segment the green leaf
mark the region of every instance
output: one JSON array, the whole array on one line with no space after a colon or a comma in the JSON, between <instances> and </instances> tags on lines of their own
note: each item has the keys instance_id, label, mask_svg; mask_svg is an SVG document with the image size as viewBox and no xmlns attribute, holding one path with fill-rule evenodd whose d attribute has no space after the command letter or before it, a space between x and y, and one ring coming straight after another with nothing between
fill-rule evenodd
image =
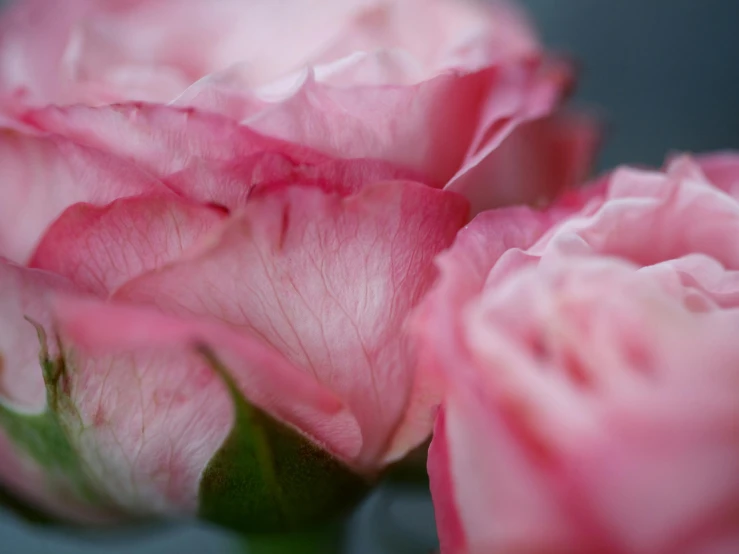
<instances>
[{"instance_id":1,"label":"green leaf","mask_svg":"<svg viewBox=\"0 0 739 554\"><path fill-rule=\"evenodd\" d=\"M235 411L235 422L231 432L204 472L200 486L200 517L243 533L267 533L301 529L328 521L356 504L368 490L367 482L339 461L298 433L247 402L238 389L227 370L207 347L201 347L200 351L225 382L230 392Z\"/></svg>"}]
</instances>

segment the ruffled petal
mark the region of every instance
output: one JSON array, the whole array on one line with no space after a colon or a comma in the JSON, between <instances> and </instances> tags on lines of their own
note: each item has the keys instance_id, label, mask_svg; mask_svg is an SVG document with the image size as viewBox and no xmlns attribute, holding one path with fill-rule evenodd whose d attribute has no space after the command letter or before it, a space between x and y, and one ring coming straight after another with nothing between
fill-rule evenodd
<instances>
[{"instance_id":1,"label":"ruffled petal","mask_svg":"<svg viewBox=\"0 0 739 554\"><path fill-rule=\"evenodd\" d=\"M115 201L103 207L82 203L71 206L54 222L44 236L28 265L65 276L81 290L105 297L127 281L145 272L159 268L176 259L196 244L225 217L221 212L171 196L138 196Z\"/></svg>"},{"instance_id":2,"label":"ruffled petal","mask_svg":"<svg viewBox=\"0 0 739 554\"><path fill-rule=\"evenodd\" d=\"M254 335L346 400L360 423L364 439L362 461L373 464L383 452L407 405L413 374L413 361L407 353L401 332L406 316L433 279L432 257L449 244L466 217L467 205L462 197L411 183L389 182L371 185L357 195L342 198L313 187L289 187L267 190L251 199L242 215L235 218L211 249L131 281L115 294L116 299L157 305L166 312L215 317ZM407 440L403 446L422 440L424 435Z\"/></svg>"},{"instance_id":3,"label":"ruffled petal","mask_svg":"<svg viewBox=\"0 0 739 554\"><path fill-rule=\"evenodd\" d=\"M219 115L191 109L138 103L98 107L74 106L65 108L55 107L27 111L23 120L44 132L56 133L133 161L158 175L167 176L179 171L198 161L230 161L266 152L280 153L299 163L318 163L330 159L307 148L268 137Z\"/></svg>"},{"instance_id":4,"label":"ruffled petal","mask_svg":"<svg viewBox=\"0 0 739 554\"><path fill-rule=\"evenodd\" d=\"M0 130L0 164L3 169L3 200L0 206L0 254L19 262L26 262L44 232L55 219L68 207L80 201L102 206L119 198L145 194L172 194L165 185L149 173L111 155L57 136L38 137L8 130Z\"/></svg>"},{"instance_id":5,"label":"ruffled petal","mask_svg":"<svg viewBox=\"0 0 739 554\"><path fill-rule=\"evenodd\" d=\"M483 289L489 271L503 254L510 251L522 251L535 242L553 223L552 215L524 207L514 207L481 213L459 232L452 248L438 256L436 262L440 270L440 276L433 287L413 312L410 325L419 361L407 414L397 432L389 452L391 458L403 455L403 450L394 448L406 444L407 437L422 434L432 428L434 413L433 408L442 401L447 384L443 367L452 366L466 353L460 327L447 324L456 320L456 313Z\"/></svg>"},{"instance_id":6,"label":"ruffled petal","mask_svg":"<svg viewBox=\"0 0 739 554\"><path fill-rule=\"evenodd\" d=\"M196 513L200 476L231 430L234 410L224 383L200 352L206 347L224 365L248 401L302 433L341 459L350 460L361 447L361 435L353 417L338 398L269 347L224 325L195 318L172 318L148 307L119 305L67 296L56 299L56 319L63 344L68 350L65 389L77 413L69 419L70 435L98 486L117 500L118 504L135 513L169 515Z\"/></svg>"},{"instance_id":7,"label":"ruffled petal","mask_svg":"<svg viewBox=\"0 0 739 554\"><path fill-rule=\"evenodd\" d=\"M51 328L52 314L51 295L61 293L68 293L74 290L71 284L60 276L20 267L0 257L0 486L24 502L31 502L42 512L66 520L91 523L115 522L118 518L115 512L80 494L71 476L64 471L64 451L58 443L50 444L46 441L64 441L61 430L51 428L46 420L47 392L44 381L41 355L45 346L52 357L59 353L52 337L47 337L45 345L35 326Z\"/></svg>"}]
</instances>

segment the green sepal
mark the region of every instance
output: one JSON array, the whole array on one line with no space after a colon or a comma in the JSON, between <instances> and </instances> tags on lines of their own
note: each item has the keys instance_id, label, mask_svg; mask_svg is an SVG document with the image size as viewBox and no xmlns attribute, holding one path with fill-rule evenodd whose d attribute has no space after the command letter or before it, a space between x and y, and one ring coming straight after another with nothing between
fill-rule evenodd
<instances>
[{"instance_id":1,"label":"green sepal","mask_svg":"<svg viewBox=\"0 0 739 554\"><path fill-rule=\"evenodd\" d=\"M303 529L327 522L354 506L369 490L368 481L294 430L279 422L247 401L240 392L227 370L207 347L200 347L199 351L223 380L229 391L234 407L235 419L232 431L206 468L201 480L199 492L199 515L204 519L242 533L272 533Z\"/></svg>"}]
</instances>

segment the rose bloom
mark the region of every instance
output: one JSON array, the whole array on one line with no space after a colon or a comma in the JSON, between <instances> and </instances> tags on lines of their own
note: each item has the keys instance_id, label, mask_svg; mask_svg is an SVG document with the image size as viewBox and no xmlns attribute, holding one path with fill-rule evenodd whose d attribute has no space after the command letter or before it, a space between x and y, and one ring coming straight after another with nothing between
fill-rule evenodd
<instances>
[{"instance_id":1,"label":"rose bloom","mask_svg":"<svg viewBox=\"0 0 739 554\"><path fill-rule=\"evenodd\" d=\"M516 208L481 213L459 235L452 249L440 258L441 280L420 306L415 322L429 374L441 379L446 389L427 463L443 554L539 553L730 554L739 550L739 341L739 155L721 154L697 159L677 158L663 172L621 168L545 212Z\"/></svg>"},{"instance_id":2,"label":"rose bloom","mask_svg":"<svg viewBox=\"0 0 739 554\"><path fill-rule=\"evenodd\" d=\"M396 169L365 160L332 160L285 143L278 152L302 159L300 167L261 163L258 182L237 179L240 158L232 159L231 173L209 173L219 189L210 192L198 172L175 190L137 165L59 137L37 137L6 131L0 140L0 155L6 178L0 230L3 258L0 264L0 350L2 354L0 478L8 489L61 516L86 520L113 517L120 511L141 515L188 515L201 511L213 479L229 480L240 468L234 459L204 485L216 455L227 447L229 435L244 433L223 370L232 378L238 397L296 431L298 436L354 472L369 476L424 438L424 429L406 434L402 424L412 395L413 363L404 345L403 320L433 278L432 256L449 245L468 216L468 202L460 195L403 179ZM33 435L53 426L54 438ZM248 503L249 490L233 490ZM64 459L57 449L56 442L64 443ZM277 462L280 448L271 446Z\"/></svg>"},{"instance_id":3,"label":"rose bloom","mask_svg":"<svg viewBox=\"0 0 739 554\"><path fill-rule=\"evenodd\" d=\"M595 145L596 129L589 117L553 112L569 88L573 72L567 63L545 55L524 16L508 4L465 0L189 0L65 0L17 0L0 22L0 122L63 134L127 156L148 130L149 121L132 122L134 101L162 105L160 119L183 107L209 112L213 121L234 121L267 135L289 140L340 158L368 157L387 161L416 173L423 182L466 194L476 210L510 203L538 201L579 180ZM124 104L126 117L111 112L109 104Z\"/></svg>"},{"instance_id":4,"label":"rose bloom","mask_svg":"<svg viewBox=\"0 0 739 554\"><path fill-rule=\"evenodd\" d=\"M430 404L406 335L406 317L434 280L433 256L449 246L468 218L470 207L548 197L584 172L595 144L590 120L551 113L563 92L563 66L545 60L527 24L512 8L448 2L400 2L91 1L50 2L19 0L0 21L0 158L4 183L0 222L0 484L11 495L52 516L82 522L108 522L133 517L200 517L244 531L293 528L329 516L361 493L366 481L429 436Z\"/></svg>"},{"instance_id":5,"label":"rose bloom","mask_svg":"<svg viewBox=\"0 0 739 554\"><path fill-rule=\"evenodd\" d=\"M431 400L406 333L406 318L436 277L432 257L449 246L473 210L517 201L546 199L584 174L595 147L595 126L587 117L555 113L570 78L568 66L545 57L524 18L511 7L436 0L320 2L127 0L18 0L0 20L0 158L4 183L0 230L0 485L11 495L52 516L82 522L109 522L134 517L200 517L241 530L291 529L329 516L360 495L367 481L425 439L430 431Z\"/></svg>"}]
</instances>

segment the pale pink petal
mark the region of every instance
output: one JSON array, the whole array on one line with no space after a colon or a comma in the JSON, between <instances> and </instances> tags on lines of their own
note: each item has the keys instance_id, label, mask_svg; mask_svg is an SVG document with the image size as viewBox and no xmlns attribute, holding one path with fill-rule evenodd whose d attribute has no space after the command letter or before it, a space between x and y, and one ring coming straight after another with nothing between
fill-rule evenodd
<instances>
[{"instance_id":1,"label":"pale pink petal","mask_svg":"<svg viewBox=\"0 0 739 554\"><path fill-rule=\"evenodd\" d=\"M215 6L205 1L190 2L186 7L174 0L156 0L148 2L120 2L113 8L101 3L75 30L69 40L63 69L72 85L67 95L70 101L77 96L95 103L95 94L107 89L120 100L166 100L170 87L174 91L178 82L192 82L204 77L209 84L185 95L192 98L203 92L212 100L221 94L212 94L210 75L240 66L239 86L228 95L235 100L239 89L244 97L306 67L328 65L354 55L401 52L415 69L408 72L409 64L403 64L389 82L387 71L352 73L357 80L342 80L348 84L410 84L415 84L450 69L473 71L492 64L538 53L539 44L527 20L516 10L500 1L487 6L480 3L416 0L385 2L370 0L271 3L262 1L245 4L237 0L223 0ZM151 67L155 74L152 84L140 90L128 86L128 80L117 78L121 72ZM334 76L324 82L338 83ZM282 37L277 45L274 36Z\"/></svg>"},{"instance_id":2,"label":"pale pink petal","mask_svg":"<svg viewBox=\"0 0 739 554\"><path fill-rule=\"evenodd\" d=\"M74 25L88 10L91 3L87 0L70 0L63 2L49 2L45 0L15 0L13 5L0 12L0 96L8 95L33 104L42 104L55 101L61 94L60 68L66 47ZM4 103L0 103L0 112L4 111Z\"/></svg>"},{"instance_id":3,"label":"pale pink petal","mask_svg":"<svg viewBox=\"0 0 739 554\"><path fill-rule=\"evenodd\" d=\"M335 156L382 158L417 172L439 187L454 177L458 187L484 187L486 171L476 170L519 123L551 113L569 79L570 68L562 64L541 63L536 39L524 17L500 1L489 7L481 4L412 0L381 5L358 16L343 38L308 67L299 69L266 86L255 86L247 63L202 79L176 100L177 104L193 106L233 117L266 134L305 144ZM578 153L568 152L567 161L576 156L583 166L589 156L583 143L590 138L583 132ZM475 177L464 176L475 168Z\"/></svg>"},{"instance_id":4,"label":"pale pink petal","mask_svg":"<svg viewBox=\"0 0 739 554\"><path fill-rule=\"evenodd\" d=\"M483 289L488 272L504 253L522 250L534 243L553 223L551 216L525 207L513 207L481 213L457 235L453 248L437 257L437 263L441 274L435 285L414 311L411 323L419 363L412 390L408 411L396 434L388 455L392 459L402 455L408 436L417 436L429 431L433 424L433 407L441 402L446 384L442 368L449 364L454 365L465 349L459 329L455 324L448 328L446 324L455 320L457 311ZM432 322L445 322L438 326Z\"/></svg>"},{"instance_id":5,"label":"pale pink petal","mask_svg":"<svg viewBox=\"0 0 739 554\"><path fill-rule=\"evenodd\" d=\"M535 442L528 443L519 436L521 426L513 409L490 408L472 393L460 394L451 390L444 409L444 441L430 450L429 467L443 462L440 457L447 456L448 486L444 488L443 475L431 473L435 481L432 486L435 506L452 504L447 509L455 509L459 527L455 527L454 518L444 520L438 529L444 554L485 554L491 552L535 552L545 554L604 552L596 547L597 541L573 532L571 516L564 511L559 501L569 491L556 489L557 483L548 482L546 476L549 461ZM591 549L573 547L584 542L591 545ZM467 383L473 391L474 383ZM440 450L445 445L446 453Z\"/></svg>"},{"instance_id":6,"label":"pale pink petal","mask_svg":"<svg viewBox=\"0 0 739 554\"><path fill-rule=\"evenodd\" d=\"M352 51L352 53L325 63L312 66L312 74L316 81L322 84L345 88L350 88L356 86L372 86L378 87L391 86L412 86L428 79L421 64L407 51L393 48L384 45L381 49ZM303 75L310 75L309 71L303 70ZM274 88L270 87L266 91L273 92Z\"/></svg>"},{"instance_id":7,"label":"pale pink petal","mask_svg":"<svg viewBox=\"0 0 739 554\"><path fill-rule=\"evenodd\" d=\"M739 306L739 270L728 268L715 259L704 254L696 253L643 268L640 271L661 282L665 290L671 292L693 310L698 311L713 309L717 307L730 308Z\"/></svg>"},{"instance_id":8,"label":"pale pink petal","mask_svg":"<svg viewBox=\"0 0 739 554\"><path fill-rule=\"evenodd\" d=\"M222 380L197 349L207 346L223 364L247 399L271 415L292 426L342 459L352 458L361 447L361 435L353 417L336 397L270 348L223 325L195 319L172 318L149 308L113 305L69 297L57 299L56 314L63 342L72 348L65 384L79 415L69 421L72 438L97 485L130 511L168 515L196 513L199 481L203 470L229 433L233 420L232 404Z\"/></svg>"},{"instance_id":9,"label":"pale pink petal","mask_svg":"<svg viewBox=\"0 0 739 554\"><path fill-rule=\"evenodd\" d=\"M617 256L641 265L649 265L695 253L700 253L714 258L730 269L739 269L739 249L731 237L739 231L739 203L701 178L679 178L679 176L631 169L619 169L610 179L605 199L595 213L576 217L554 228L531 249L529 253L543 258L556 257L562 254L595 254Z\"/></svg>"},{"instance_id":10,"label":"pale pink petal","mask_svg":"<svg viewBox=\"0 0 739 554\"><path fill-rule=\"evenodd\" d=\"M637 317L631 318L632 325L643 327L637 332L630 332L617 322L609 333L620 340L622 349L632 351L631 364L624 364L622 371L634 367L657 377L646 381L641 389L602 391L609 396L600 408L602 429L597 441L581 443L572 455L573 474L590 497L593 512L607 522L613 534L627 551L671 552L690 544L698 545L736 526L736 510L739 505L739 479L735 470L739 461L739 444L735 432L739 411L732 391L737 381L737 354L735 337L739 324L735 311L712 311L696 316L678 305L678 309L661 306L666 301L652 290ZM615 305L622 310L637 311L621 297ZM611 290L611 296L622 297L622 291Z\"/></svg>"},{"instance_id":11,"label":"pale pink petal","mask_svg":"<svg viewBox=\"0 0 739 554\"><path fill-rule=\"evenodd\" d=\"M250 65L242 63L232 66L223 71L210 74L196 82L170 103L174 105L186 106L224 115L238 121L248 121L266 109L273 108L297 93L308 83L319 90L324 86L349 90L358 87L378 89L385 86L413 86L419 84L418 73L422 71L407 53L400 51L377 50L369 52L353 52L333 61L298 70L264 86L253 88Z\"/></svg>"},{"instance_id":12,"label":"pale pink petal","mask_svg":"<svg viewBox=\"0 0 739 554\"><path fill-rule=\"evenodd\" d=\"M562 221L553 226L526 252L515 250L505 253L487 276L486 286L496 286L509 275L529 264L547 263L564 255L599 255L620 257L640 265L655 266L651 271L662 275L668 281L673 277L678 277L679 288L690 287L697 293L701 291L710 295L713 290L717 296L707 301L725 305L733 296L733 278L729 276L737 267L739 252L730 239L739 220L739 203L706 180L700 168L688 157L672 162L667 173L629 168L620 168L598 179L587 187L571 191L559 198L546 212L552 221ZM715 258L708 265L691 261L693 255L703 255L702 259ZM723 268L717 272L711 269L715 262Z\"/></svg>"},{"instance_id":13,"label":"pale pink petal","mask_svg":"<svg viewBox=\"0 0 739 554\"><path fill-rule=\"evenodd\" d=\"M128 280L147 271L158 268L176 259L196 243L225 217L218 211L173 197L138 196L115 201L103 207L82 203L71 206L48 229L29 262L29 266L46 270L65 276L77 286L79 290L106 296Z\"/></svg>"},{"instance_id":14,"label":"pale pink petal","mask_svg":"<svg viewBox=\"0 0 739 554\"><path fill-rule=\"evenodd\" d=\"M304 65L315 53L323 49L342 33L354 14L364 7L378 3L374 0L326 1L289 1L278 4L262 0L245 3L241 0L221 0L215 4L206 0L196 0L183 4L177 0L122 1L108 6L100 2L94 15L88 18L76 31L73 54L68 61L68 69L80 82L105 80L111 71L126 65L152 64L177 70L186 84L240 62L248 64L251 81L256 84L269 81ZM274 36L282 37L275 43Z\"/></svg>"},{"instance_id":15,"label":"pale pink petal","mask_svg":"<svg viewBox=\"0 0 739 554\"><path fill-rule=\"evenodd\" d=\"M698 156L694 160L711 183L730 194L735 198L739 198L739 153L728 151Z\"/></svg>"},{"instance_id":16,"label":"pale pink petal","mask_svg":"<svg viewBox=\"0 0 739 554\"><path fill-rule=\"evenodd\" d=\"M52 515L62 521L79 524L112 524L120 521L120 516L113 511L100 506L88 505L76 498L74 487L64 481L63 477L53 480L39 463L26 454L4 429L0 428L0 485L15 496L22 502L32 503L34 508L47 515Z\"/></svg>"},{"instance_id":17,"label":"pale pink petal","mask_svg":"<svg viewBox=\"0 0 739 554\"><path fill-rule=\"evenodd\" d=\"M140 64L122 64L113 68L108 68L104 77L99 77L98 80L78 82L74 80L66 85L60 104L73 104L78 103L94 106L100 106L128 101L155 102L165 103L176 97L189 86L191 81L174 67Z\"/></svg>"},{"instance_id":18,"label":"pale pink petal","mask_svg":"<svg viewBox=\"0 0 739 554\"><path fill-rule=\"evenodd\" d=\"M425 369L435 372L445 392L444 440L431 448L429 463L435 507L441 505L442 510L454 510L465 526L462 539L452 523L441 524L439 529L443 553L536 552L551 553L590 552L571 548L574 543L571 528L556 502L548 498L548 486L539 472L544 459L540 459L535 444L520 446L515 443L516 413L494 412L485 409L481 397L465 392L466 385L476 372L469 367L470 353L460 317L466 305L483 289L487 273L504 253L526 248L553 223L549 215L524 208L508 208L480 214L459 234L454 247L439 258L442 275L438 284L421 305L414 322L420 342L429 362ZM445 457L452 484L444 485L444 476L435 474L431 469ZM484 391L487 386L482 382L473 384L471 390ZM487 451L484 445L494 435L494 446ZM461 547L465 537L473 538L466 550Z\"/></svg>"},{"instance_id":19,"label":"pale pink petal","mask_svg":"<svg viewBox=\"0 0 739 554\"><path fill-rule=\"evenodd\" d=\"M496 551L490 522L513 516L502 529L530 528L529 539L546 529L549 516L530 505L517 514L513 508L519 500L554 503L556 513L565 518L556 528L569 535L570 546L554 552L675 552L686 543L698 545L729 529L739 501L739 445L735 431L739 410L732 392L737 382L735 337L739 324L736 312L707 312L696 316L648 274L616 259L563 257L543 267L529 266L485 293L458 314L469 353L445 368L451 388L444 410L449 427L450 406L462 414L458 427L446 430L450 457L458 456L460 467L452 464L458 510L469 543L481 546L480 552ZM525 475L507 475L490 462L479 462L488 453L499 462L509 444L538 458ZM507 435L487 434L496 428L497 414L505 416ZM520 460L504 466L522 469L527 465ZM501 506L481 504L491 497ZM496 479L485 485L486 475Z\"/></svg>"},{"instance_id":20,"label":"pale pink petal","mask_svg":"<svg viewBox=\"0 0 739 554\"><path fill-rule=\"evenodd\" d=\"M417 179L418 175L412 171L396 167L386 161L363 158L356 160L337 160L304 147L261 135L249 128L235 123L219 115L181 108L138 104L96 108L83 107L53 108L29 112L24 119L44 131L59 132L85 144L106 150L146 168L161 177L170 188L192 199L232 209L240 207L256 187L272 186L298 181L308 184L318 184L325 188L346 194L360 190L366 184L377 180L398 179Z\"/></svg>"},{"instance_id":21,"label":"pale pink petal","mask_svg":"<svg viewBox=\"0 0 739 554\"><path fill-rule=\"evenodd\" d=\"M6 90L27 89L29 103L92 103L139 100L167 102L195 80L238 64L245 66L246 90L266 84L307 66L325 64L355 53L382 50L404 51L420 67L423 78L428 78L453 67L471 71L488 65L533 54L539 50L538 42L524 16L502 2L486 5L475 2L412 0L385 3L377 0L268 2L262 1L220 0L216 5L206 0L193 0L185 5L176 0L122 1L71 0L66 9L50 8L40 1L28 0L5 16L2 47L9 55L0 64L0 79L7 82ZM142 78L146 73L151 76L146 84Z\"/></svg>"},{"instance_id":22,"label":"pale pink petal","mask_svg":"<svg viewBox=\"0 0 739 554\"><path fill-rule=\"evenodd\" d=\"M322 63L342 58L350 52L375 52L382 49L404 53L414 60L424 78L451 69L474 71L486 66L539 54L539 41L526 16L513 5L502 1L491 2L431 0L404 0L397 2L376 2L357 14L332 44L312 60Z\"/></svg>"},{"instance_id":23,"label":"pale pink petal","mask_svg":"<svg viewBox=\"0 0 739 554\"><path fill-rule=\"evenodd\" d=\"M434 184L441 187L459 168L475 130L480 99L491 84L493 69L465 75L447 73L411 86L356 86L349 88L321 84L313 78L308 78L298 91L287 99L268 107L244 121L247 125L266 134L308 145L328 154L341 157L366 157L384 159L422 174Z\"/></svg>"},{"instance_id":24,"label":"pale pink petal","mask_svg":"<svg viewBox=\"0 0 739 554\"><path fill-rule=\"evenodd\" d=\"M200 161L224 162L267 152L275 152L288 157L296 163L318 163L330 159L309 149L264 136L248 128L219 115L188 109L158 105L136 104L122 104L103 107L74 106L65 108L52 107L27 112L23 120L42 131L56 133L131 160L161 176L170 175Z\"/></svg>"},{"instance_id":25,"label":"pale pink petal","mask_svg":"<svg viewBox=\"0 0 739 554\"><path fill-rule=\"evenodd\" d=\"M564 64L533 59L520 63L498 67L490 87L479 108L475 130L464 159L446 185L448 189L460 192L479 202L472 207L475 212L497 206L489 203L499 201L495 192L479 191L498 170L496 159L490 160L497 150L520 125L549 115L561 100L572 79L570 66ZM594 139L592 129L590 125L573 131L578 143L575 153L567 154L579 162L590 161L581 152L591 153ZM502 199L505 202L505 191L511 187L495 183L503 188ZM542 194L538 192L528 200L536 200ZM551 185L545 183L545 195ZM511 148L515 148L515 141Z\"/></svg>"},{"instance_id":26,"label":"pale pink petal","mask_svg":"<svg viewBox=\"0 0 739 554\"><path fill-rule=\"evenodd\" d=\"M62 6L34 0L22 0L2 19L0 71L0 89L28 91L27 100L31 104L88 102L95 104L112 101L148 100L169 101L196 79L239 62L249 62L253 81L265 81L302 66L317 52L322 51L340 35L357 11L376 2L361 0L338 2L293 2L277 4L262 1L246 3L240 0L222 0L215 4L206 0L195 0L186 4L173 0L110 0L71 0ZM264 48L274 44L273 36L282 36L279 47ZM147 72L151 75L148 85L140 79Z\"/></svg>"},{"instance_id":27,"label":"pale pink petal","mask_svg":"<svg viewBox=\"0 0 739 554\"><path fill-rule=\"evenodd\" d=\"M581 114L559 114L522 123L475 169L474 178L464 182L464 194L477 209L516 204L527 204L544 205L563 192L584 182L593 164L600 142L600 124L595 118Z\"/></svg>"},{"instance_id":28,"label":"pale pink petal","mask_svg":"<svg viewBox=\"0 0 739 554\"><path fill-rule=\"evenodd\" d=\"M677 426L680 419L655 421L649 411L630 417L620 414L607 423L607 439L574 456L573 464L578 486L589 492L592 511L608 523L626 551L641 552L679 552L685 544L702 543L718 532L736 528L736 511L739 506L739 478L734 474L739 458L739 442L731 438L738 413L734 410L733 419L720 423L715 420L696 425L689 417L681 428ZM674 406L676 412L686 408Z\"/></svg>"},{"instance_id":29,"label":"pale pink petal","mask_svg":"<svg viewBox=\"0 0 739 554\"><path fill-rule=\"evenodd\" d=\"M39 356L42 346L34 326L26 317L41 325L48 325L50 321L49 294L55 291L69 291L73 289L70 283L62 277L42 271L29 269L18 266L0 257L0 362L0 402L11 405L16 409L29 412L41 412L46 405L46 395Z\"/></svg>"},{"instance_id":30,"label":"pale pink petal","mask_svg":"<svg viewBox=\"0 0 739 554\"><path fill-rule=\"evenodd\" d=\"M284 66L279 79L267 82L248 59L219 73L207 76L177 99L177 103L215 110L241 120L265 107L267 97L286 85L299 80L311 69L318 84L351 88L372 86L381 94L380 86L416 86L444 72L470 73L496 64L538 55L539 44L528 21L517 9L503 2L486 3L427 0L405 0L400 2L364 2L362 8L343 12L347 16L342 27L336 27L333 34L326 34L330 41L314 41L311 46L316 50L298 63Z\"/></svg>"},{"instance_id":31,"label":"pale pink petal","mask_svg":"<svg viewBox=\"0 0 739 554\"><path fill-rule=\"evenodd\" d=\"M116 299L155 304L167 312L215 317L253 334L345 399L361 424L364 440L362 462L373 462L382 454L405 409L413 377L413 360L407 355L401 330L407 314L427 288L433 276L432 257L448 245L466 217L466 202L459 196L412 183L390 182L368 186L357 195L341 198L310 186L269 189L251 199L243 215L234 219L211 250L134 280L116 292ZM421 441L424 435L406 440L405 451L411 443Z\"/></svg>"},{"instance_id":32,"label":"pale pink petal","mask_svg":"<svg viewBox=\"0 0 739 554\"><path fill-rule=\"evenodd\" d=\"M168 177L167 185L188 198L234 210L244 207L252 194L262 189L296 184L320 187L326 192L339 194L343 196L359 192L367 185L383 180L420 180L412 172L398 168L386 162L367 159L342 160L331 159L313 164L295 160L287 153L267 151L258 153L232 161L216 162L199 161Z\"/></svg>"},{"instance_id":33,"label":"pale pink petal","mask_svg":"<svg viewBox=\"0 0 739 554\"><path fill-rule=\"evenodd\" d=\"M681 154L667 159L662 170L662 172L678 181L688 180L699 181L707 181L705 173L696 159L690 155L686 154Z\"/></svg>"},{"instance_id":34,"label":"pale pink petal","mask_svg":"<svg viewBox=\"0 0 739 554\"><path fill-rule=\"evenodd\" d=\"M431 492L434 503L435 522L440 541L441 552L448 554L463 554L467 552L465 535L458 513L458 506L456 500L454 479L450 465L450 455L444 410L440 409L435 419L433 436L428 453L427 469L429 475Z\"/></svg>"},{"instance_id":35,"label":"pale pink petal","mask_svg":"<svg viewBox=\"0 0 739 554\"><path fill-rule=\"evenodd\" d=\"M51 320L50 293L72 291L72 286L61 277L40 271L23 268L0 258L0 409L8 411L10 417L38 417L47 407L46 394L40 357L43 346L34 324L50 328ZM66 520L100 523L116 519L114 514L104 508L90 505L78 496L73 483L66 480L66 476L48 471L42 460L34 459L23 442L34 438L21 435L11 424L6 428L0 424L0 484L23 501L33 503L37 508ZM48 338L49 355L58 354L53 336ZM4 413L0 419L4 425L8 421Z\"/></svg>"},{"instance_id":36,"label":"pale pink petal","mask_svg":"<svg viewBox=\"0 0 739 554\"><path fill-rule=\"evenodd\" d=\"M235 121L242 121L258 113L268 105L269 101L257 92L252 90L250 66L244 63L238 63L224 70L206 75L194 83L170 101L170 105L188 107L212 113L217 113Z\"/></svg>"},{"instance_id":37,"label":"pale pink petal","mask_svg":"<svg viewBox=\"0 0 739 554\"><path fill-rule=\"evenodd\" d=\"M164 194L170 191L161 182L146 172L109 154L85 147L58 136L38 137L7 130L0 130L0 165L3 169L3 200L0 204L0 254L19 262L26 262L45 229L69 206L78 202L105 204L119 198L142 194Z\"/></svg>"},{"instance_id":38,"label":"pale pink petal","mask_svg":"<svg viewBox=\"0 0 739 554\"><path fill-rule=\"evenodd\" d=\"M451 180L450 188L481 199L479 209L493 207L490 202L506 201L506 193L517 186L498 183L494 178L495 163L486 161L518 124L548 114L559 99L563 80L559 72L542 72L536 64L529 62L490 68L470 73L448 72L410 86L361 86L343 87L322 83L310 75L295 93L245 119L249 126L268 134L311 146L323 152L341 157L368 157L384 159L424 175L431 185L442 186ZM555 141L556 147L564 141L566 169L548 181L521 186L527 191L536 188L533 200L547 194L564 180L569 184L588 168L595 142L594 126L590 123L576 128L562 128L550 139L545 131L539 141ZM537 152L540 147L535 143L526 146ZM379 119L377 113L386 114Z\"/></svg>"},{"instance_id":39,"label":"pale pink petal","mask_svg":"<svg viewBox=\"0 0 739 554\"><path fill-rule=\"evenodd\" d=\"M273 148L244 129L228 129L223 120L239 121L256 130L339 157L380 159L410 170L438 188L447 184L475 200L475 211L519 200L535 202L577 179L585 169L593 148L592 129L569 130L579 138L551 138L549 132L522 131L507 149L526 157L531 139L533 154L565 148L550 179L549 166L507 182L511 164L495 161L509 154L492 155L516 126L550 114L560 101L571 77L569 65L544 60L536 36L525 17L505 2L484 3L441 0L290 2L286 5L260 1L244 4L236 0L224 0L215 7L203 0L184 6L173 0L92 3L82 19L67 32L57 103L80 102L95 105L136 100L165 101L214 113L195 117L185 127L161 110L155 117L128 108L118 110L129 120L126 126L114 117L76 108L18 115L16 106L11 112L22 121L134 158L161 176L176 172L197 158L224 160L223 148L246 157L253 151L244 143L260 142L262 151ZM315 153L293 151L293 158L314 159ZM164 128L141 133L148 126ZM552 148L538 144L554 140ZM181 95L175 91L191 84ZM282 37L276 46L272 37Z\"/></svg>"}]
</instances>

